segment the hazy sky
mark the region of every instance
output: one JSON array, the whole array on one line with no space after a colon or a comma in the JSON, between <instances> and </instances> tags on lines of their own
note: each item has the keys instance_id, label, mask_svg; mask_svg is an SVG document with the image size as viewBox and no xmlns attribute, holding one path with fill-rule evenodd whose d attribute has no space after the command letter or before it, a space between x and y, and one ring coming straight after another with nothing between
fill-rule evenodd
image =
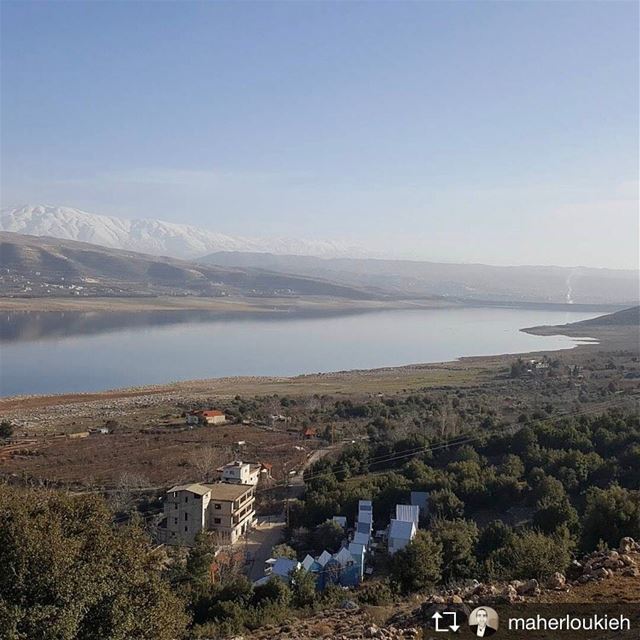
<instances>
[{"instance_id":1,"label":"hazy sky","mask_svg":"<svg viewBox=\"0 0 640 640\"><path fill-rule=\"evenodd\" d=\"M638 267L638 3L634 2L113 2L16 2L2 1L2 204L41 203L72 206L110 215L157 218L194 224L231 234L341 238L395 255L450 261Z\"/></svg>"}]
</instances>

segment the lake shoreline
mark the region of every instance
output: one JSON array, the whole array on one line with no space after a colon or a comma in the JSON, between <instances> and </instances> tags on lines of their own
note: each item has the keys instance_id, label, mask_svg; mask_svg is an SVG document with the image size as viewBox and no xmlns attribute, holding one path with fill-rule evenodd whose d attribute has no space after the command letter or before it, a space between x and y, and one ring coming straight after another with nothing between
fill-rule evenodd
<instances>
[{"instance_id":1,"label":"lake shoreline","mask_svg":"<svg viewBox=\"0 0 640 640\"><path fill-rule=\"evenodd\" d=\"M131 400L167 395L189 397L207 392L231 396L237 391L250 394L272 392L295 393L297 389L317 388L320 392L329 385L344 389L354 386L367 388L392 381L394 386L403 385L414 387L417 379L427 385L436 377L438 384L448 384L448 378L460 385L468 373L475 382L478 374L495 374L498 369L508 367L510 362L518 358L537 358L574 352L583 355L594 349L605 350L609 347L599 341L573 345L563 349L476 356L465 356L452 360L439 362L407 364L403 365L286 376L267 375L245 376L224 376L209 378L198 378L157 384L133 386L95 391L46 394L30 394L0 397L0 414L17 409L38 408L78 403Z\"/></svg>"},{"instance_id":2,"label":"lake shoreline","mask_svg":"<svg viewBox=\"0 0 640 640\"><path fill-rule=\"evenodd\" d=\"M538 335L565 335L590 341L554 349L546 348L488 354L461 356L457 358L374 367L337 370L319 373L236 375L185 378L178 381L128 385L94 390L52 392L8 395L0 399L0 414L17 408L40 407L109 400L121 400L164 395L189 395L211 392L226 394L242 389L243 393L263 393L267 389L274 390L298 389L323 391L327 385L334 386L339 393L351 387L373 389L376 384L413 387L415 382L426 385L464 384L468 378L477 379L490 371L494 376L500 368L507 368L515 358L535 358L572 353L581 359L589 352L619 350L638 350L638 327L586 326L574 323L565 325L531 327L520 329L523 333Z\"/></svg>"},{"instance_id":3,"label":"lake shoreline","mask_svg":"<svg viewBox=\"0 0 640 640\"><path fill-rule=\"evenodd\" d=\"M506 308L540 310L585 311L600 311L604 313L624 308L624 305L600 304L576 304L521 301L501 301L435 297L429 298L410 298L363 300L317 296L265 298L232 297L212 298L190 296L182 297L163 296L159 297L98 297L74 298L36 297L32 298L0 297L0 312L12 313L33 312L106 312L128 312L132 313L158 311L209 311L223 316L240 314L261 316L267 314L321 315L327 313L415 309L475 308Z\"/></svg>"}]
</instances>

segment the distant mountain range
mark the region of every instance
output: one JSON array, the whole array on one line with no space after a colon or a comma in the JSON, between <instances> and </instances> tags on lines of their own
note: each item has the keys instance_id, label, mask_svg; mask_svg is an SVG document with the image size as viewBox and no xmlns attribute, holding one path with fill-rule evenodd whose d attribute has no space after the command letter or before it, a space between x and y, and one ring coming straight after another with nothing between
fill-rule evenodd
<instances>
[{"instance_id":1,"label":"distant mountain range","mask_svg":"<svg viewBox=\"0 0 640 640\"><path fill-rule=\"evenodd\" d=\"M0 296L32 297L177 296L195 296L218 297L231 295L253 297L325 296L355 300L370 299L377 296L361 289L332 283L318 278L272 273L260 269L225 267L201 264L170 258L123 251L74 241L30 236L0 231Z\"/></svg>"},{"instance_id":2,"label":"distant mountain range","mask_svg":"<svg viewBox=\"0 0 640 640\"><path fill-rule=\"evenodd\" d=\"M491 266L479 264L454 264L419 261L379 259L364 256L362 250L342 243L285 239L260 239L230 236L188 226L153 220L130 220L92 214L75 209L40 205L25 206L0 211L0 230L22 235L29 239L11 241L14 247L4 251L10 256L15 253L17 244L22 246L19 264L29 263L24 252L27 245L39 268L28 267L25 272L48 274L52 267L70 270L79 277L85 276L134 285L133 290L142 291L145 275L155 276L149 279L150 290L157 292L160 282L179 291L219 291L220 287L209 287L205 282L217 282L228 288L230 281L214 274L245 274L243 287L263 292L281 289L305 292L333 287L339 287L351 297L370 296L398 299L436 298L458 302L483 303L590 304L630 306L638 304L640 296L638 271L546 266ZM37 249L35 236L46 237L44 245ZM80 249L68 242L88 243ZM137 267L125 265L129 258ZM111 254L101 247L119 251ZM152 256L169 256L153 261ZM190 264L177 259L189 258ZM57 247L53 238L61 239ZM113 273L110 265L118 265Z\"/></svg>"},{"instance_id":3,"label":"distant mountain range","mask_svg":"<svg viewBox=\"0 0 640 640\"><path fill-rule=\"evenodd\" d=\"M260 268L275 272L304 275L322 278L353 287L382 290L395 297L415 298L434 296L457 299L468 302L521 303L551 303L621 305L630 306L638 303L640 295L639 273L635 271L547 266L493 266L478 264L455 264L402 260L363 259L353 258L322 259L306 256L289 256L243 252L218 252L197 261L227 267Z\"/></svg>"},{"instance_id":4,"label":"distant mountain range","mask_svg":"<svg viewBox=\"0 0 640 640\"><path fill-rule=\"evenodd\" d=\"M25 205L13 208L5 208L0 211L0 230L28 235L52 237L89 243L107 247L155 255L168 256L187 259L219 251L244 251L294 255L305 255L323 257L363 256L367 254L362 248L354 247L339 241L302 240L289 238L264 239L226 235L187 225L171 223L153 219L127 219L94 214L72 208L43 205Z\"/></svg>"}]
</instances>

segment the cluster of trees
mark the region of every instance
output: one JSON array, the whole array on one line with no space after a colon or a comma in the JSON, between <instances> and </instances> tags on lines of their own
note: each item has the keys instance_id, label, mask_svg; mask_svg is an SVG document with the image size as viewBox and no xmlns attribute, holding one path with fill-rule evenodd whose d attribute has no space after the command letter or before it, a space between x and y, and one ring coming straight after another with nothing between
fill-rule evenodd
<instances>
[{"instance_id":1,"label":"cluster of trees","mask_svg":"<svg viewBox=\"0 0 640 640\"><path fill-rule=\"evenodd\" d=\"M35 638L66 640L101 640L105 638L138 638L142 640L172 640L182 635L188 623L188 616L183 602L172 590L162 575L161 557L153 552L150 541L138 522L115 528L112 513L101 498L90 496L75 496L38 489L19 489L0 484L0 627L2 638L8 640L29 640Z\"/></svg>"},{"instance_id":2,"label":"cluster of trees","mask_svg":"<svg viewBox=\"0 0 640 640\"><path fill-rule=\"evenodd\" d=\"M311 612L338 605L345 599L344 591L338 587L330 587L320 594L316 589L314 576L303 570L293 571L289 585L277 577L263 585L255 586L236 568L232 567L212 581L210 570L214 558L215 544L207 534L199 534L185 564L173 564L169 578L170 582L186 603L192 620L192 626L189 633L189 638L218 638L242 633L270 624L277 624L292 618L294 613ZM284 543L273 549L276 556L296 558L296 551Z\"/></svg>"},{"instance_id":3,"label":"cluster of trees","mask_svg":"<svg viewBox=\"0 0 640 640\"><path fill-rule=\"evenodd\" d=\"M71 495L54 491L18 488L0 484L0 635L3 640L98 640L111 639L168 640L222 637L290 619L294 610L314 610L339 604L344 598L344 591L333 587L318 595L314 578L304 570L294 573L290 586L277 579L257 588L241 573L242 563L212 574L216 542L206 534L199 535L195 546L185 557L178 553L171 560L164 551L156 551L141 522L136 520L124 525L114 524L114 515L101 497L86 495ZM296 555L292 549L283 548L283 554Z\"/></svg>"},{"instance_id":4,"label":"cluster of trees","mask_svg":"<svg viewBox=\"0 0 640 640\"><path fill-rule=\"evenodd\" d=\"M516 428L485 433L461 445L438 441L418 433L398 439L377 420L370 425L370 440L350 446L335 462L321 461L308 471L305 498L292 506L293 536L312 529L336 513L355 518L358 499L372 498L377 526L386 526L396 504L407 502L410 490L429 492L429 514L422 524L426 529L407 550L394 557L392 576L403 592L438 582L449 582L482 574L497 578L541 578L567 566L575 553L592 551L598 544L617 545L622 536L640 537L640 422L637 415L611 412L600 416L558 419L552 422L526 423ZM495 521L480 530L475 522L493 516Z\"/></svg>"}]
</instances>

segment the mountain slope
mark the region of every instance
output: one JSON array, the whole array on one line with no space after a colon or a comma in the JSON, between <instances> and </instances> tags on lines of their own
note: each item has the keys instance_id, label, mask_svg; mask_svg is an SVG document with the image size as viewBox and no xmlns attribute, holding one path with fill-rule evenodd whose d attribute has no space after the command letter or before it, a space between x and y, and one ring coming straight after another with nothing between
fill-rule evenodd
<instances>
[{"instance_id":1,"label":"mountain slope","mask_svg":"<svg viewBox=\"0 0 640 640\"><path fill-rule=\"evenodd\" d=\"M43 205L25 205L20 207L3 209L0 213L0 230L28 235L43 236L86 242L107 247L157 255L165 255L181 258L190 258L218 251L249 251L332 257L348 255L361 255L363 251L337 241L313 241L284 238L260 239L226 235L191 226L150 219L135 220L99 215L72 208Z\"/></svg>"},{"instance_id":2,"label":"mountain slope","mask_svg":"<svg viewBox=\"0 0 640 640\"><path fill-rule=\"evenodd\" d=\"M39 297L44 296L165 295L181 295L221 296L232 294L250 296L313 295L338 297L352 299L369 299L375 297L371 292L326 281L317 278L292 276L255 269L220 267L106 248L86 243L0 232L0 295Z\"/></svg>"},{"instance_id":3,"label":"mountain slope","mask_svg":"<svg viewBox=\"0 0 640 640\"><path fill-rule=\"evenodd\" d=\"M291 256L244 252L220 252L201 258L197 261L224 266L261 268L275 271L320 277L351 286L380 288L398 296L440 296L460 298L472 301L634 305L639 302L639 272L618 270L545 266L518 266L508 267L477 264L454 264L413 261L352 258L324 259L306 256Z\"/></svg>"}]
</instances>

